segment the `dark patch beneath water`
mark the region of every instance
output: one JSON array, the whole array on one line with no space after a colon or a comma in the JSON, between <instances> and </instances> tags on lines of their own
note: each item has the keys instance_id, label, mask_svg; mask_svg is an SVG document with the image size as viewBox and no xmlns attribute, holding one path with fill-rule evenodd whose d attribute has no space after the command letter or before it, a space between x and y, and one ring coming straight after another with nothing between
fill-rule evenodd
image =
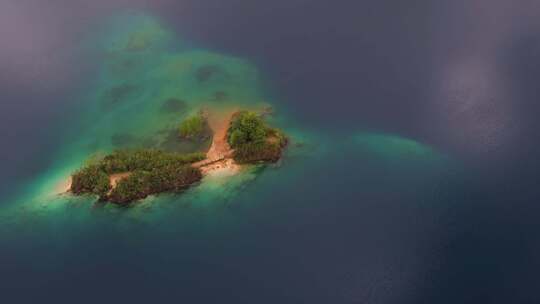
<instances>
[{"instance_id":1,"label":"dark patch beneath water","mask_svg":"<svg viewBox=\"0 0 540 304\"><path fill-rule=\"evenodd\" d=\"M224 91L217 91L214 93L213 100L216 101L224 101L228 99L228 93Z\"/></svg>"},{"instance_id":2,"label":"dark patch beneath water","mask_svg":"<svg viewBox=\"0 0 540 304\"><path fill-rule=\"evenodd\" d=\"M119 76L128 76L136 69L137 65L137 61L133 59L125 59L117 61L113 59L108 65L109 71L113 74Z\"/></svg>"},{"instance_id":3,"label":"dark patch beneath water","mask_svg":"<svg viewBox=\"0 0 540 304\"><path fill-rule=\"evenodd\" d=\"M198 81L198 82L203 83L208 81L214 76L222 71L220 67L215 65L205 65L197 69L196 73L196 77Z\"/></svg>"},{"instance_id":4,"label":"dark patch beneath water","mask_svg":"<svg viewBox=\"0 0 540 304\"><path fill-rule=\"evenodd\" d=\"M156 138L150 137L148 137L141 140L141 144L143 148L155 148L159 146L159 142Z\"/></svg>"},{"instance_id":5,"label":"dark patch beneath water","mask_svg":"<svg viewBox=\"0 0 540 304\"><path fill-rule=\"evenodd\" d=\"M119 133L114 135L113 135L111 139L111 143L116 147L118 147L122 148L134 146L137 142L137 138L134 136L130 134L123 133Z\"/></svg>"},{"instance_id":6,"label":"dark patch beneath water","mask_svg":"<svg viewBox=\"0 0 540 304\"><path fill-rule=\"evenodd\" d=\"M184 100L175 98L171 98L166 100L163 104L161 108L161 112L166 113L175 113L184 112L187 108L187 104Z\"/></svg>"},{"instance_id":7,"label":"dark patch beneath water","mask_svg":"<svg viewBox=\"0 0 540 304\"><path fill-rule=\"evenodd\" d=\"M142 36L137 34L132 34L129 38L129 39L125 47L125 51L132 52L138 52L148 50L152 45L152 40L147 37Z\"/></svg>"},{"instance_id":8,"label":"dark patch beneath water","mask_svg":"<svg viewBox=\"0 0 540 304\"><path fill-rule=\"evenodd\" d=\"M199 139L182 139L179 135L177 129L169 130L165 139L159 146L160 149L166 151L171 151L184 153L188 153L201 151L205 152L210 148L212 140L212 136L209 135Z\"/></svg>"},{"instance_id":9,"label":"dark patch beneath water","mask_svg":"<svg viewBox=\"0 0 540 304\"><path fill-rule=\"evenodd\" d=\"M127 101L131 97L133 97L136 93L140 92L140 86L131 84L124 84L117 86L110 89L105 92L102 97L102 102L103 106L106 110L110 110L113 107L117 105Z\"/></svg>"}]
</instances>

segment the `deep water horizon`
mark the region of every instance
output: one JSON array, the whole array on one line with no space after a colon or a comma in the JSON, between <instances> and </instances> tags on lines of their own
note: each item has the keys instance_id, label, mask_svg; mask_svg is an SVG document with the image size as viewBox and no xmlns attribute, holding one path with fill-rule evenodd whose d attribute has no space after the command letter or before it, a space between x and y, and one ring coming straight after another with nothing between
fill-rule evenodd
<instances>
[{"instance_id":1,"label":"deep water horizon","mask_svg":"<svg viewBox=\"0 0 540 304\"><path fill-rule=\"evenodd\" d=\"M75 3L21 4L10 0L3 5L18 18L3 18L0 5L0 24L13 29L0 53L0 68L10 73L0 76L2 94L0 124L5 145L0 182L0 297L8 303L170 303L536 303L540 300L535 281L538 265L538 161L536 86L538 35L532 1L522 0L510 11L503 0L484 5L483 0L472 1L511 26L500 28L455 4L420 1L408 5L385 1L344 2L338 5L325 0L264 3L206 1L135 1L129 5L119 0L88 4L86 11ZM175 135L181 120L205 108L273 109L268 122L286 132L292 140L278 164L251 166L235 176L210 176L184 192L155 195L126 207L98 203L95 196L78 197L58 191L71 173L90 159L118 149L148 148L180 152L205 151L211 142L179 141Z\"/></svg>"}]
</instances>

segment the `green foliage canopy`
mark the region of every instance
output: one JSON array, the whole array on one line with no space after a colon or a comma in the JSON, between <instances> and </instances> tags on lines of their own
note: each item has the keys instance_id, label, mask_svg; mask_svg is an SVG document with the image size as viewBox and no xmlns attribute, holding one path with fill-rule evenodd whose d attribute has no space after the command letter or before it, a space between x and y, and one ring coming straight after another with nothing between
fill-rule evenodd
<instances>
[{"instance_id":1,"label":"green foliage canopy","mask_svg":"<svg viewBox=\"0 0 540 304\"><path fill-rule=\"evenodd\" d=\"M199 169L194 168L188 165L172 165L167 167L150 171L146 171L138 170L132 173L129 177L122 179L112 191L109 197L110 202L121 204L126 204L135 200L143 199L150 195L170 191L180 191L186 188L190 185L202 179L202 175Z\"/></svg>"},{"instance_id":2,"label":"green foliage canopy","mask_svg":"<svg viewBox=\"0 0 540 304\"><path fill-rule=\"evenodd\" d=\"M98 195L101 197L107 194L111 188L110 184L109 177L106 173L101 170L99 166L95 165L89 165L75 172L72 176L72 180L71 191L75 194L91 193L92 194Z\"/></svg>"},{"instance_id":3,"label":"green foliage canopy","mask_svg":"<svg viewBox=\"0 0 540 304\"><path fill-rule=\"evenodd\" d=\"M280 130L268 127L262 118L254 112L243 111L236 114L231 123L228 133L228 139L229 143L235 150L234 157L236 161L240 163L268 162L276 162L281 156L282 149L287 145L287 138Z\"/></svg>"},{"instance_id":4,"label":"green foliage canopy","mask_svg":"<svg viewBox=\"0 0 540 304\"><path fill-rule=\"evenodd\" d=\"M113 152L99 160L94 160L89 164L73 174L71 190L75 195L88 194L94 194L99 195L101 199L122 204L147 197L148 195L166 191L177 190L199 180L202 176L199 169L192 168L190 164L204 159L205 155L201 153L184 154L163 152L158 150L122 150ZM111 192L110 174L132 172L129 177L122 179Z\"/></svg>"},{"instance_id":5,"label":"green foliage canopy","mask_svg":"<svg viewBox=\"0 0 540 304\"><path fill-rule=\"evenodd\" d=\"M99 163L100 168L105 172L109 174L128 172L138 170L150 171L157 168L162 168L171 165L181 165L196 162L205 159L205 154L200 152L185 154L165 152L160 150L118 150L109 155L105 156Z\"/></svg>"},{"instance_id":6,"label":"green foliage canopy","mask_svg":"<svg viewBox=\"0 0 540 304\"><path fill-rule=\"evenodd\" d=\"M201 113L197 114L189 117L182 122L179 128L179 133L182 138L195 138L204 136L205 131L207 128L207 124L206 120Z\"/></svg>"},{"instance_id":7,"label":"green foliage canopy","mask_svg":"<svg viewBox=\"0 0 540 304\"><path fill-rule=\"evenodd\" d=\"M264 121L254 112L243 111L236 114L231 123L229 131L229 143L231 147L236 148L243 144L252 143L262 143L266 139L267 133L267 127Z\"/></svg>"}]
</instances>

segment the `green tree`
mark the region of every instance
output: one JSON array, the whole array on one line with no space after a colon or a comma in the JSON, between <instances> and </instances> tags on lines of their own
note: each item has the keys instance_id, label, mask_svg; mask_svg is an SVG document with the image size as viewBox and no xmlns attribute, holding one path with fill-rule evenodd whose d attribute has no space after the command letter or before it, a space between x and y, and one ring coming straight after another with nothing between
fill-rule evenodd
<instances>
[{"instance_id":1,"label":"green tree","mask_svg":"<svg viewBox=\"0 0 540 304\"><path fill-rule=\"evenodd\" d=\"M247 142L247 138L244 132L238 129L235 130L231 132L229 143L230 142L231 147L237 147Z\"/></svg>"},{"instance_id":2,"label":"green tree","mask_svg":"<svg viewBox=\"0 0 540 304\"><path fill-rule=\"evenodd\" d=\"M267 127L263 120L256 113L244 111L239 113L233 120L230 127L229 132L229 144L234 148L244 144L251 143L262 143L266 139L267 133Z\"/></svg>"}]
</instances>

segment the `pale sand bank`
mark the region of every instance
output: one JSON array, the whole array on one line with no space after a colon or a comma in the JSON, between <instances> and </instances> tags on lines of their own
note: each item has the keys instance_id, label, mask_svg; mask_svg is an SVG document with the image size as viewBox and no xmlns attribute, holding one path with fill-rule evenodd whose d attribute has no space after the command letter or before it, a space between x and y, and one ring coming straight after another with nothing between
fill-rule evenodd
<instances>
[{"instance_id":1,"label":"pale sand bank","mask_svg":"<svg viewBox=\"0 0 540 304\"><path fill-rule=\"evenodd\" d=\"M242 167L236 163L233 159L229 158L228 159L224 159L220 161L215 162L211 164L200 168L201 172L202 172L203 176L217 175L224 176L231 176L236 174L241 171Z\"/></svg>"},{"instance_id":2,"label":"pale sand bank","mask_svg":"<svg viewBox=\"0 0 540 304\"><path fill-rule=\"evenodd\" d=\"M54 192L52 192L56 195L59 195L64 194L70 191L72 183L72 177L70 176L66 178L57 183L55 187L54 188Z\"/></svg>"},{"instance_id":3,"label":"pale sand bank","mask_svg":"<svg viewBox=\"0 0 540 304\"><path fill-rule=\"evenodd\" d=\"M236 163L232 157L233 151L227 141L227 133L232 119L235 113L238 112L238 109L226 109L228 110L214 111L207 111L205 113L209 126L213 133L213 138L211 146L207 154L207 158L204 160L193 164L194 167L201 169L203 176L218 174L232 175L237 174L242 167Z\"/></svg>"}]
</instances>

